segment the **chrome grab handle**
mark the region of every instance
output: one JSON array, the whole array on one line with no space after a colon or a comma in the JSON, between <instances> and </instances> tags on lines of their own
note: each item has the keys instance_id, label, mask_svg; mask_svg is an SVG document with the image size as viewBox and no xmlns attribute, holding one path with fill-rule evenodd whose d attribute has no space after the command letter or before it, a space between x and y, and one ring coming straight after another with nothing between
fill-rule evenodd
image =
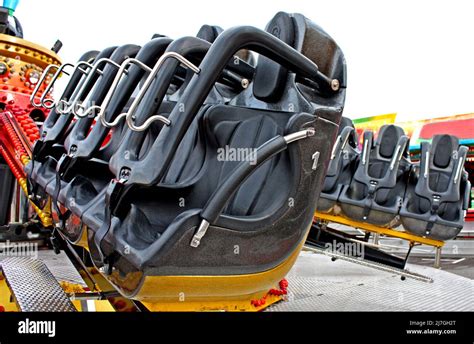
<instances>
[{"instance_id":1,"label":"chrome grab handle","mask_svg":"<svg viewBox=\"0 0 474 344\"><path fill-rule=\"evenodd\" d=\"M79 61L75 66L72 72L71 71L71 75L74 75L76 71L78 71L86 75L88 75L89 71L93 68L92 64L86 61ZM67 109L70 105L68 101L63 100L64 94L69 85L69 82L65 89L63 92L56 105L56 111L60 114L65 114L67 113ZM76 90L71 98L74 99L76 94L77 94L77 88ZM89 70L81 68L81 66L86 66ZM80 84L81 86L84 82L84 79Z\"/></svg>"},{"instance_id":2,"label":"chrome grab handle","mask_svg":"<svg viewBox=\"0 0 474 344\"><path fill-rule=\"evenodd\" d=\"M68 62L60 66L53 64L48 65L44 70L31 95L30 96L30 102L32 106L36 108L40 108L44 107L50 109L55 105L46 105L46 102L49 102L50 104L54 104L54 101L51 99L45 99L45 98L59 76L63 72L67 75L70 75L62 70L68 66L72 66ZM41 87L41 86L47 77L51 69L56 69L57 71L53 76L48 86L44 90L39 103L34 102Z\"/></svg>"},{"instance_id":3,"label":"chrome grab handle","mask_svg":"<svg viewBox=\"0 0 474 344\"><path fill-rule=\"evenodd\" d=\"M330 160L333 160L336 156L336 152L341 144L342 143L342 139L341 135L338 135L337 139L336 137L336 142L333 146L333 148L331 154Z\"/></svg>"},{"instance_id":4,"label":"chrome grab handle","mask_svg":"<svg viewBox=\"0 0 474 344\"><path fill-rule=\"evenodd\" d=\"M100 120L101 124L107 128L111 128L115 126L119 123L121 119L125 117L125 113L120 114L115 120L111 122L107 122L105 118L105 112L114 94L122 76L122 75L126 73L126 68L131 65L136 65L148 73L149 73L153 70L142 62L134 58L129 58L123 62L112 84L101 105L102 106L92 106L88 108L85 112L88 116L93 110L99 110L99 113L96 119Z\"/></svg>"},{"instance_id":5,"label":"chrome grab handle","mask_svg":"<svg viewBox=\"0 0 474 344\"><path fill-rule=\"evenodd\" d=\"M59 68L58 67L56 72L51 79L50 82L44 91L40 99L40 102L44 108L48 109L52 109L55 105L55 104L54 100L50 98L46 99L45 98L47 95L51 90L53 86L62 73L66 74L67 75L72 75L68 73L63 70L68 67L73 67L74 65L70 63L63 63Z\"/></svg>"},{"instance_id":6,"label":"chrome grab handle","mask_svg":"<svg viewBox=\"0 0 474 344\"><path fill-rule=\"evenodd\" d=\"M401 143L403 144L398 144L396 148L395 153L389 166L390 171L392 171L394 168L396 163L400 161L402 159L404 152L406 149L408 142L408 140L403 140L405 141Z\"/></svg>"},{"instance_id":7,"label":"chrome grab handle","mask_svg":"<svg viewBox=\"0 0 474 344\"><path fill-rule=\"evenodd\" d=\"M50 70L50 69L54 68L58 69L60 68L59 66L54 64L49 64L44 70L32 93L31 94L29 99L32 106L36 108L40 108L42 107L41 100L39 104L35 102L35 98L37 95L42 84L46 78Z\"/></svg>"},{"instance_id":8,"label":"chrome grab handle","mask_svg":"<svg viewBox=\"0 0 474 344\"><path fill-rule=\"evenodd\" d=\"M362 154L362 164L365 165L367 160L368 148L368 140L365 140Z\"/></svg>"},{"instance_id":9,"label":"chrome grab handle","mask_svg":"<svg viewBox=\"0 0 474 344\"><path fill-rule=\"evenodd\" d=\"M83 113L79 114L77 110L81 109L84 110L84 107L80 101L79 101L82 97L88 84L89 84L91 80L96 73L102 76L103 70L98 69L104 64L110 64L115 67L120 68L120 65L114 61L108 58L102 58L97 60L87 74L87 77L79 90L74 98L64 112L60 113L64 114L72 112L76 116L81 118L85 117Z\"/></svg>"},{"instance_id":10,"label":"chrome grab handle","mask_svg":"<svg viewBox=\"0 0 474 344\"><path fill-rule=\"evenodd\" d=\"M135 125L135 116L134 114L144 96L158 73L161 67L166 60L170 58L174 58L194 72L194 73L199 74L201 69L195 65L183 56L175 52L167 52L160 57L144 84L142 88L130 107L128 112L120 114L116 119L116 121L125 116L127 125L131 130L140 132L146 130L154 121L160 121L169 126L172 122L165 117L160 115L155 115L148 118L142 125L138 126Z\"/></svg>"}]
</instances>

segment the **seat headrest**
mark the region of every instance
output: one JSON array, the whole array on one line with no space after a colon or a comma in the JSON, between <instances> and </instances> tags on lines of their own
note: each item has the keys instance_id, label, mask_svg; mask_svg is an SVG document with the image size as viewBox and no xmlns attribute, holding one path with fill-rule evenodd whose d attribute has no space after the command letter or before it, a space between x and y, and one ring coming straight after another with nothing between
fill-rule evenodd
<instances>
[{"instance_id":1,"label":"seat headrest","mask_svg":"<svg viewBox=\"0 0 474 344\"><path fill-rule=\"evenodd\" d=\"M197 37L211 43L213 43L218 36L219 34L223 32L223 30L220 26L203 25L199 30L196 36Z\"/></svg>"},{"instance_id":2,"label":"seat headrest","mask_svg":"<svg viewBox=\"0 0 474 344\"><path fill-rule=\"evenodd\" d=\"M263 56L259 56L254 78L253 91L255 97L262 101L271 102L277 101L281 96L285 86L288 74L288 70L279 64ZM288 13L282 12L278 12L268 24L265 30L274 36L275 36L290 46L294 47L295 37L295 28L293 19Z\"/></svg>"},{"instance_id":3,"label":"seat headrest","mask_svg":"<svg viewBox=\"0 0 474 344\"><path fill-rule=\"evenodd\" d=\"M436 167L440 168L444 168L448 167L451 161L453 151L457 149L459 145L459 141L458 141L457 137L450 135L445 134L443 135L435 135L432 140L433 158L433 163Z\"/></svg>"},{"instance_id":4,"label":"seat headrest","mask_svg":"<svg viewBox=\"0 0 474 344\"><path fill-rule=\"evenodd\" d=\"M161 35L163 34L154 33L151 39L152 40L158 38L163 38L168 36L165 35Z\"/></svg>"},{"instance_id":5,"label":"seat headrest","mask_svg":"<svg viewBox=\"0 0 474 344\"><path fill-rule=\"evenodd\" d=\"M379 131L377 139L377 143L379 146L379 153L382 157L387 158L392 158L393 155L398 142L399 138L404 135L403 129L397 126L393 125L383 125Z\"/></svg>"}]
</instances>

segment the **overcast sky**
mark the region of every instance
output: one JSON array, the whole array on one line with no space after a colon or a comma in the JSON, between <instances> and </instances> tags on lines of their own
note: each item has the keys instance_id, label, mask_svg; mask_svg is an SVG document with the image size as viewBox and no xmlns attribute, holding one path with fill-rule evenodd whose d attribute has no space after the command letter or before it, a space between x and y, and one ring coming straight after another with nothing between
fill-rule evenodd
<instances>
[{"instance_id":1,"label":"overcast sky","mask_svg":"<svg viewBox=\"0 0 474 344\"><path fill-rule=\"evenodd\" d=\"M155 33L165 34L173 38L196 34L202 24L219 25L225 29L237 25L252 25L263 29L267 23L277 11L300 12L324 28L340 45L346 57L348 68L348 85L345 115L354 118L394 112L398 112L398 121L474 112L474 1L438 1L400 0L391 2L354 0L236 0L232 1L204 0L182 1L108 0L20 0L16 15L23 25L25 38L50 48L58 37L64 44L60 54L64 61L74 62L85 50L100 49L112 45L131 43L143 44Z\"/></svg>"}]
</instances>

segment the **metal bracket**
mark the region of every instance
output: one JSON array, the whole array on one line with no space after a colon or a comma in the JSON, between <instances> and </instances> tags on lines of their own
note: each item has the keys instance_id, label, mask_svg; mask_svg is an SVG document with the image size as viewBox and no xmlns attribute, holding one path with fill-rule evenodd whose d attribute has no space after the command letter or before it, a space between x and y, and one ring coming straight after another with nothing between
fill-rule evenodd
<instances>
[{"instance_id":1,"label":"metal bracket","mask_svg":"<svg viewBox=\"0 0 474 344\"><path fill-rule=\"evenodd\" d=\"M66 63L61 65L61 66L56 72L51 79L49 84L44 91L40 99L40 101L43 107L48 109L52 109L56 105L54 100L49 98L45 99L47 95L51 90L53 86L61 75L63 73L67 75L73 75L64 71L65 68L74 66L74 65L70 63Z\"/></svg>"},{"instance_id":2,"label":"metal bracket","mask_svg":"<svg viewBox=\"0 0 474 344\"><path fill-rule=\"evenodd\" d=\"M192 239L190 246L196 248L200 245L200 242L201 240L204 236L205 235L210 224L207 220L203 219L200 224L197 231L196 232Z\"/></svg>"}]
</instances>

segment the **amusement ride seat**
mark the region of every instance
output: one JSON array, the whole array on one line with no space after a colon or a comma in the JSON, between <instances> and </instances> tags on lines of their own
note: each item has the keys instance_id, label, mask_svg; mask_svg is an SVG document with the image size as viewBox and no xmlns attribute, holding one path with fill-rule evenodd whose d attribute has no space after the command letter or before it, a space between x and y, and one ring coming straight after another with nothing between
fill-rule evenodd
<instances>
[{"instance_id":1,"label":"amusement ride seat","mask_svg":"<svg viewBox=\"0 0 474 344\"><path fill-rule=\"evenodd\" d=\"M245 298L268 291L286 274L294 262L309 230L330 155L330 145L335 139L344 104L346 80L344 56L334 41L319 27L300 14L291 15L281 12L270 21L266 32L247 26L225 30L214 42L162 128L145 152L140 152L140 143L130 139L121 140L121 150L112 156L109 166L116 177L106 189L104 221L88 223L89 249L94 262L123 295L147 301L174 301L182 291L189 301ZM250 85L227 104L203 104L230 60L242 48L260 53L253 80Z\"/></svg>"},{"instance_id":2,"label":"amusement ride seat","mask_svg":"<svg viewBox=\"0 0 474 344\"><path fill-rule=\"evenodd\" d=\"M30 195L35 196L45 190L38 190L38 185L35 181L38 171L50 155L60 157L61 148L60 145L55 146L55 144L64 134L73 117L61 116L60 109L46 102L42 104L45 107L51 107L51 111L45 119L41 128L41 138L35 142L33 150L33 156L31 162L25 166L25 170L29 176L28 180L30 189ZM86 79L87 67L95 60L99 53L98 51L89 51L82 55L78 61L62 94L58 101L68 104L70 100L75 99L78 91ZM62 122L62 125L56 124L58 121ZM52 79L50 83L55 83ZM46 186L46 181L42 183ZM41 80L37 86L39 87ZM111 51L107 53L110 55ZM97 79L98 75L94 77Z\"/></svg>"},{"instance_id":3,"label":"amusement ride seat","mask_svg":"<svg viewBox=\"0 0 474 344\"><path fill-rule=\"evenodd\" d=\"M317 211L323 213L331 213L338 214L340 211L337 205L337 201L342 190L345 186L349 185L352 179L359 156L357 135L351 120L343 116L339 129L339 133L332 151L324 183L317 206Z\"/></svg>"},{"instance_id":4,"label":"amusement ride seat","mask_svg":"<svg viewBox=\"0 0 474 344\"><path fill-rule=\"evenodd\" d=\"M117 71L117 67L110 62L117 64L139 47L128 45L120 48L112 47L105 49L98 54L95 58L93 67L83 60L76 64L75 70L66 89L68 91L71 84L75 84L75 78L78 73L80 81L72 91L72 95L70 99L62 97L52 113L53 116L48 116L41 130L41 139L36 142L33 152L33 158L29 165L25 168L31 181L43 189L56 177L55 173L57 162L65 151L64 146L64 139L76 124L75 118L77 105L83 103L87 98L90 103L101 103ZM87 75L81 75L83 70L82 65L91 67ZM107 64L100 73L98 67L103 67L104 64Z\"/></svg>"},{"instance_id":5,"label":"amusement ride seat","mask_svg":"<svg viewBox=\"0 0 474 344\"><path fill-rule=\"evenodd\" d=\"M112 159L116 156L124 156L126 160L130 157L146 154L156 139L163 126L163 118L167 118L169 114L178 103L181 95L191 81L194 72L188 67L184 83L172 94L165 98L170 83L180 64L180 60L168 59L162 65L155 68L148 78L143 89L133 104L126 116L134 115L134 121L125 120L128 126L123 133L119 145L115 150ZM227 103L238 92L242 90L242 80L249 80L253 73L253 68L239 58L235 56L233 60L227 65L218 81L212 88L203 105ZM211 45L210 43L196 37L183 37L170 44L166 50L165 54L178 54L196 63L202 60ZM95 198L88 204L86 209L80 215L76 209L72 209L73 213L82 216L83 223L93 228L99 228L102 224L104 217L105 187L97 193ZM200 139L196 136L197 130L190 130L185 139L188 143L184 143L181 150L177 156L186 157L194 152L192 148L196 146L195 141ZM108 183L114 178L108 174L105 179L101 175L102 181ZM150 117L154 112L159 114ZM161 121L153 121L158 117ZM204 32L201 28L199 35ZM234 84L238 79L238 85Z\"/></svg>"},{"instance_id":6,"label":"amusement ride seat","mask_svg":"<svg viewBox=\"0 0 474 344\"><path fill-rule=\"evenodd\" d=\"M415 173L412 173L403 205L400 211L401 222L406 230L420 236L424 236L439 240L447 240L455 238L464 226L464 212L468 206L470 187L466 172L463 168L468 150L466 146L459 146L459 140L453 135L435 135L431 142L421 142L421 154L420 163L417 167Z\"/></svg>"},{"instance_id":7,"label":"amusement ride seat","mask_svg":"<svg viewBox=\"0 0 474 344\"><path fill-rule=\"evenodd\" d=\"M351 219L386 227L393 227L397 225L398 219L397 215L403 200L411 166L408 155L409 140L401 128L394 125L383 125L379 131L378 136L374 143L373 132L369 131L364 132L363 141L363 149L350 185L344 187L339 197L340 206L343 214Z\"/></svg>"},{"instance_id":8,"label":"amusement ride seat","mask_svg":"<svg viewBox=\"0 0 474 344\"><path fill-rule=\"evenodd\" d=\"M74 151L64 156L57 170L60 183L56 183L56 188L54 193L59 201L76 216L80 218L87 209L98 202L104 204L105 187L113 177L109 171L108 164L111 155L120 150L120 142L135 133L127 128L119 118L127 113L121 113L131 93L138 85L141 79L134 74L140 73L142 77L144 70L135 66L134 70L130 69L126 79L121 80L116 92L114 84L109 92L107 104L102 108L96 123L91 130L90 134L75 140ZM148 66L149 72L163 52L176 51L186 56L196 54L204 54L210 44L202 39L191 37L187 37L173 42L167 38L156 38L151 42L143 47L137 55L137 59ZM157 88L162 92L161 96L154 93L152 98L147 100L146 115L157 113L165 118L177 102L171 101L159 101L169 90L178 87L174 94L187 85L186 81L180 85L170 84L179 72L178 64L171 68L167 68L166 80L160 79L155 81L153 87ZM205 25L201 29L198 35L212 41L221 30L217 27ZM67 238L74 242L78 239L82 231L82 225L78 228L65 227ZM155 122L148 133L156 136L162 126ZM111 127L112 131L109 142L104 145L104 141ZM140 109L138 109L135 122L140 121ZM103 212L103 207L95 207L93 211ZM151 141L146 136L142 141ZM68 135L66 144L71 143ZM122 77L117 75L117 82ZM123 64L129 64L126 60ZM174 95L170 94L170 98Z\"/></svg>"}]
</instances>

